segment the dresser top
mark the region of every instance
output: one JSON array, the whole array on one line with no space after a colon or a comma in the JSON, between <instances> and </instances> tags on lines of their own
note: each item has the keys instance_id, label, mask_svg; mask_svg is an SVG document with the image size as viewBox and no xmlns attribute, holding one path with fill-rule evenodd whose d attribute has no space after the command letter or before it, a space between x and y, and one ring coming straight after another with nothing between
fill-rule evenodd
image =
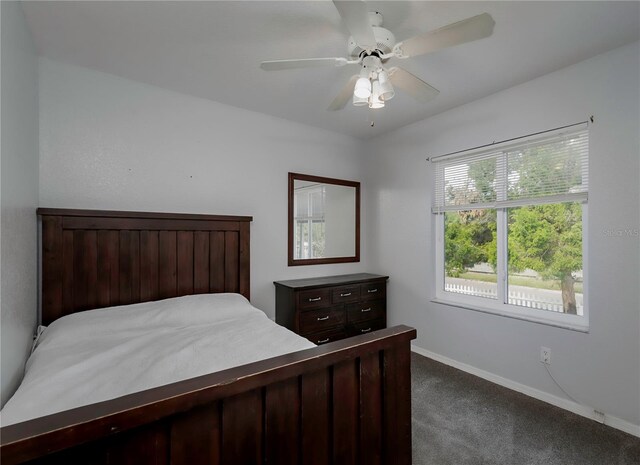
<instances>
[{"instance_id":1,"label":"dresser top","mask_svg":"<svg viewBox=\"0 0 640 465\"><path fill-rule=\"evenodd\" d=\"M352 274L332 276L327 276L290 280L278 281L274 281L274 284L294 289L303 289L335 285L347 284L365 282L375 280L387 280L388 276L366 273L358 273L356 274Z\"/></svg>"}]
</instances>

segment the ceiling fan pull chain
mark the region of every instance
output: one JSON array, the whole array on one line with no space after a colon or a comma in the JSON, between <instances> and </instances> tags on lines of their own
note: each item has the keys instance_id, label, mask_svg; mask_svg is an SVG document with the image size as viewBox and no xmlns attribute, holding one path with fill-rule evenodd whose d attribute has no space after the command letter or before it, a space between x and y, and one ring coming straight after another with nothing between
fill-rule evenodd
<instances>
[{"instance_id":1,"label":"ceiling fan pull chain","mask_svg":"<svg viewBox=\"0 0 640 465\"><path fill-rule=\"evenodd\" d=\"M375 124L374 117L374 113L372 109L370 107L368 113L368 117L369 123L371 128L374 128Z\"/></svg>"}]
</instances>

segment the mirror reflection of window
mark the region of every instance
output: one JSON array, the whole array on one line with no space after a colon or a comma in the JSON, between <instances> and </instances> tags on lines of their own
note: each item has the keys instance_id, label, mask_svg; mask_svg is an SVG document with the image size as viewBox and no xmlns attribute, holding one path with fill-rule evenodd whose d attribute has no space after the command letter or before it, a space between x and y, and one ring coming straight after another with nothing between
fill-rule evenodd
<instances>
[{"instance_id":1,"label":"mirror reflection of window","mask_svg":"<svg viewBox=\"0 0 640 465\"><path fill-rule=\"evenodd\" d=\"M355 191L354 187L326 184L326 205L325 209L326 229L325 257L351 256L355 255L355 227L356 205Z\"/></svg>"},{"instance_id":2,"label":"mirror reflection of window","mask_svg":"<svg viewBox=\"0 0 640 465\"><path fill-rule=\"evenodd\" d=\"M360 183L351 181L294 173L289 173L288 234L288 266L334 263L341 263L359 261L359 227Z\"/></svg>"},{"instance_id":3,"label":"mirror reflection of window","mask_svg":"<svg viewBox=\"0 0 640 465\"><path fill-rule=\"evenodd\" d=\"M317 184L300 182L300 186L295 188L294 197L294 217L295 227L294 231L295 251L295 259L323 258L325 250L325 204L326 186L322 184Z\"/></svg>"}]
</instances>

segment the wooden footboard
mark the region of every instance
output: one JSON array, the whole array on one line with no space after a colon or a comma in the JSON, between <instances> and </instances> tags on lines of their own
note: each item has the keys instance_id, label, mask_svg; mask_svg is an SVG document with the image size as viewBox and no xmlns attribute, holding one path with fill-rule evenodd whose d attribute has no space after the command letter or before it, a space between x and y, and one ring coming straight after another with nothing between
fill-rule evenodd
<instances>
[{"instance_id":1,"label":"wooden footboard","mask_svg":"<svg viewBox=\"0 0 640 465\"><path fill-rule=\"evenodd\" d=\"M305 464L378 464L411 465L410 366L410 341L416 337L415 329L399 326L353 338L195 378L10 426L0 429L0 456L3 465L23 463L88 464Z\"/></svg>"}]
</instances>

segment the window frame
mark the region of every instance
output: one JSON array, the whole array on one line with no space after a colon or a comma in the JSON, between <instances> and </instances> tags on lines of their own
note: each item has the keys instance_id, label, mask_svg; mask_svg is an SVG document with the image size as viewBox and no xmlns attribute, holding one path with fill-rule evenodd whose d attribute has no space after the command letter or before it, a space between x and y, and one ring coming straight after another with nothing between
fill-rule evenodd
<instances>
[{"instance_id":1,"label":"window frame","mask_svg":"<svg viewBox=\"0 0 640 465\"><path fill-rule=\"evenodd\" d=\"M497 299L462 294L445 291L445 211L433 211L435 232L433 243L435 248L434 255L435 293L432 302L507 317L583 332L589 332L589 301L588 296L589 282L587 245L588 241L588 198L581 202L582 208L582 262L583 284L583 315L575 315L515 305L508 303L508 209L519 205L504 205L478 206L478 208L496 209L497 261ZM566 199L561 200L553 196L543 199L533 199L523 205L548 204L557 204L576 200Z\"/></svg>"}]
</instances>

